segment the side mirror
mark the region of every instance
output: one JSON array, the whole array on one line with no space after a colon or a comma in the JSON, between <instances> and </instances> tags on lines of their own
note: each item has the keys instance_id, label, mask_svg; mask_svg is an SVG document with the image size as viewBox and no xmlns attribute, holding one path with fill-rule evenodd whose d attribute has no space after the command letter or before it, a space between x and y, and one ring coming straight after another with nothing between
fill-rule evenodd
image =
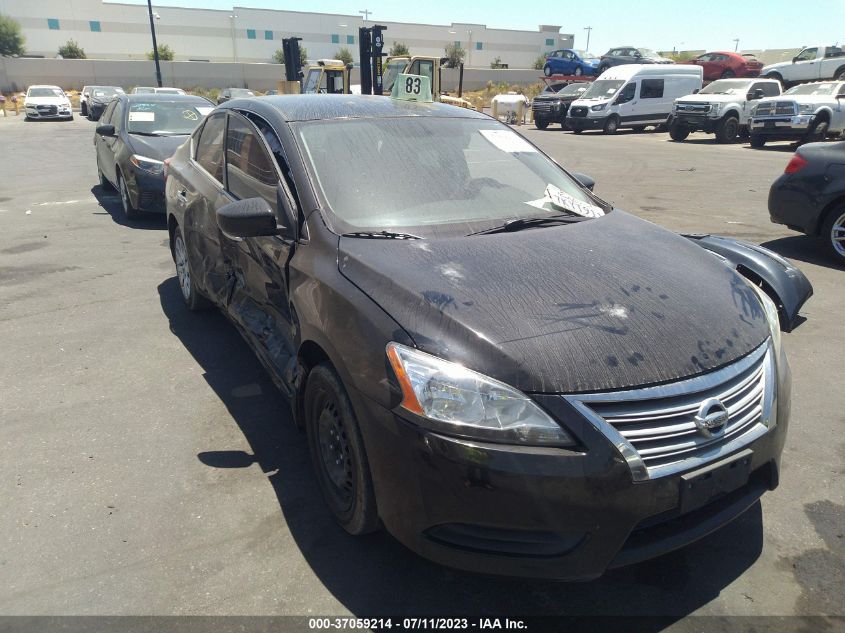
<instances>
[{"instance_id":1,"label":"side mirror","mask_svg":"<svg viewBox=\"0 0 845 633\"><path fill-rule=\"evenodd\" d=\"M694 89L692 94L698 94L700 91L701 90L697 88L695 89Z\"/></svg>"},{"instance_id":2,"label":"side mirror","mask_svg":"<svg viewBox=\"0 0 845 633\"><path fill-rule=\"evenodd\" d=\"M754 90L752 95L750 99L752 100L756 100L764 98L765 95L763 89L759 88L758 88Z\"/></svg>"},{"instance_id":3,"label":"side mirror","mask_svg":"<svg viewBox=\"0 0 845 633\"><path fill-rule=\"evenodd\" d=\"M596 181L589 176L579 173L572 172L571 175L576 180L583 186L592 192Z\"/></svg>"},{"instance_id":4,"label":"side mirror","mask_svg":"<svg viewBox=\"0 0 845 633\"><path fill-rule=\"evenodd\" d=\"M793 64L797 62L798 61L798 57L794 57L792 60L792 62Z\"/></svg>"},{"instance_id":5,"label":"side mirror","mask_svg":"<svg viewBox=\"0 0 845 633\"><path fill-rule=\"evenodd\" d=\"M99 135L109 137L115 137L115 129L114 125L106 124L102 125L98 125L95 132Z\"/></svg>"},{"instance_id":6,"label":"side mirror","mask_svg":"<svg viewBox=\"0 0 845 633\"><path fill-rule=\"evenodd\" d=\"M277 235L280 231L277 225L276 217L269 204L263 198L250 198L229 203L216 211L217 224L224 233L236 237L249 237Z\"/></svg>"}]
</instances>

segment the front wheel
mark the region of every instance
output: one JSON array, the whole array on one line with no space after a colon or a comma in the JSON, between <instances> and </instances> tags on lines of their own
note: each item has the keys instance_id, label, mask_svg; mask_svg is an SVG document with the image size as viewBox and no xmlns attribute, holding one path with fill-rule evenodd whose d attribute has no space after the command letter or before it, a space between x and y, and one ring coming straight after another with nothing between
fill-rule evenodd
<instances>
[{"instance_id":1,"label":"front wheel","mask_svg":"<svg viewBox=\"0 0 845 633\"><path fill-rule=\"evenodd\" d=\"M756 149L760 149L764 147L766 143L766 139L762 136L758 134L753 134L753 132L750 136L750 146Z\"/></svg>"},{"instance_id":2,"label":"front wheel","mask_svg":"<svg viewBox=\"0 0 845 633\"><path fill-rule=\"evenodd\" d=\"M547 75L547 77L552 75L552 71L551 67L547 64L543 67L543 72L546 77Z\"/></svg>"},{"instance_id":3,"label":"front wheel","mask_svg":"<svg viewBox=\"0 0 845 633\"><path fill-rule=\"evenodd\" d=\"M821 120L814 125L807 136L807 142L820 142L824 141L827 135L829 125L826 120Z\"/></svg>"},{"instance_id":4,"label":"front wheel","mask_svg":"<svg viewBox=\"0 0 845 633\"><path fill-rule=\"evenodd\" d=\"M125 181L118 170L117 179L118 190L120 194L123 212L126 219L130 221L136 220L141 217L141 213L133 204Z\"/></svg>"},{"instance_id":5,"label":"front wheel","mask_svg":"<svg viewBox=\"0 0 845 633\"><path fill-rule=\"evenodd\" d=\"M544 130L548 127L549 123L547 120L543 119L535 119L535 127L540 130Z\"/></svg>"},{"instance_id":6,"label":"front wheel","mask_svg":"<svg viewBox=\"0 0 845 633\"><path fill-rule=\"evenodd\" d=\"M676 121L673 121L670 126L669 129L670 138L674 141L679 142L683 141L689 136L690 132L689 128L685 125Z\"/></svg>"},{"instance_id":7,"label":"front wheel","mask_svg":"<svg viewBox=\"0 0 845 633\"><path fill-rule=\"evenodd\" d=\"M607 135L613 135L618 131L619 121L618 117L615 115L611 115L604 124L603 133Z\"/></svg>"},{"instance_id":8,"label":"front wheel","mask_svg":"<svg viewBox=\"0 0 845 633\"><path fill-rule=\"evenodd\" d=\"M310 453L324 499L336 521L351 535L360 535L377 530L379 526L375 495L363 441L351 403L339 376L330 364L322 363L313 368L308 376L304 397L304 410L305 424Z\"/></svg>"},{"instance_id":9,"label":"front wheel","mask_svg":"<svg viewBox=\"0 0 845 633\"><path fill-rule=\"evenodd\" d=\"M739 133L739 120L734 116L729 116L720 120L717 125L715 132L716 141L719 143L731 143L735 141Z\"/></svg>"}]
</instances>

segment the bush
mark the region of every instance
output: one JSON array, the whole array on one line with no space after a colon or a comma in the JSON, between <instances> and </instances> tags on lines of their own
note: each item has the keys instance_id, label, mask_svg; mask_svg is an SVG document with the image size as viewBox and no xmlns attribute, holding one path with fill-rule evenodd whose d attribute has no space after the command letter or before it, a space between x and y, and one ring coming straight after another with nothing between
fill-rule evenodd
<instances>
[{"instance_id":1,"label":"bush","mask_svg":"<svg viewBox=\"0 0 845 633\"><path fill-rule=\"evenodd\" d=\"M284 64L284 53L283 49L277 49L274 54L272 61L278 64ZM300 46L299 49L300 62L300 66L304 67L307 63L307 48Z\"/></svg>"},{"instance_id":2,"label":"bush","mask_svg":"<svg viewBox=\"0 0 845 633\"><path fill-rule=\"evenodd\" d=\"M545 64L546 60L546 55L539 55L535 60L532 67L535 70L542 70Z\"/></svg>"},{"instance_id":3,"label":"bush","mask_svg":"<svg viewBox=\"0 0 845 633\"><path fill-rule=\"evenodd\" d=\"M71 39L58 49L58 55L65 59L86 59L86 55L84 51L75 40Z\"/></svg>"},{"instance_id":4,"label":"bush","mask_svg":"<svg viewBox=\"0 0 845 633\"><path fill-rule=\"evenodd\" d=\"M0 14L0 56L6 56L21 55L25 53L24 42L19 23L11 18Z\"/></svg>"},{"instance_id":5,"label":"bush","mask_svg":"<svg viewBox=\"0 0 845 633\"><path fill-rule=\"evenodd\" d=\"M497 56L491 63L490 67L492 68L490 69L499 69L503 67L501 57Z\"/></svg>"},{"instance_id":6,"label":"bush","mask_svg":"<svg viewBox=\"0 0 845 633\"><path fill-rule=\"evenodd\" d=\"M451 68L456 68L463 62L466 52L459 44L451 44L445 47L445 53L447 58L446 67Z\"/></svg>"},{"instance_id":7,"label":"bush","mask_svg":"<svg viewBox=\"0 0 845 633\"><path fill-rule=\"evenodd\" d=\"M172 61L174 58L174 51L166 44L158 44L157 48L159 60L164 61ZM148 60L153 60L155 56L153 51L150 51L147 55Z\"/></svg>"},{"instance_id":8,"label":"bush","mask_svg":"<svg viewBox=\"0 0 845 633\"><path fill-rule=\"evenodd\" d=\"M406 44L401 42L394 42L393 46L389 50L388 55L392 57L410 57L410 52Z\"/></svg>"},{"instance_id":9,"label":"bush","mask_svg":"<svg viewBox=\"0 0 845 633\"><path fill-rule=\"evenodd\" d=\"M334 58L340 60L345 64L349 64L353 63L353 57L351 53L348 48L342 48L336 52Z\"/></svg>"}]
</instances>

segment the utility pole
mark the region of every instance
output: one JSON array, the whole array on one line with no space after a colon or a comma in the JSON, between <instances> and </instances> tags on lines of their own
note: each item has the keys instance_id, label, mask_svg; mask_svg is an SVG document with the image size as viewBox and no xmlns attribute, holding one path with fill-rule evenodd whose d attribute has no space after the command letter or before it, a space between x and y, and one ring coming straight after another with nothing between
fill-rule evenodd
<instances>
[{"instance_id":1,"label":"utility pole","mask_svg":"<svg viewBox=\"0 0 845 633\"><path fill-rule=\"evenodd\" d=\"M238 61L237 50L235 21L238 16L235 14L230 14L230 26L232 43L233 59L234 63Z\"/></svg>"},{"instance_id":2,"label":"utility pole","mask_svg":"<svg viewBox=\"0 0 845 633\"><path fill-rule=\"evenodd\" d=\"M586 52L589 52L589 46L592 27L591 26L588 26L583 29L587 31L587 41L585 49Z\"/></svg>"},{"instance_id":3,"label":"utility pole","mask_svg":"<svg viewBox=\"0 0 845 633\"><path fill-rule=\"evenodd\" d=\"M155 30L153 10L152 11L151 0L147 0L153 49L153 56L155 64L157 86L162 87L162 81L157 43Z\"/></svg>"},{"instance_id":4,"label":"utility pole","mask_svg":"<svg viewBox=\"0 0 845 633\"><path fill-rule=\"evenodd\" d=\"M733 40L735 43L735 52L738 52L738 45L740 40L738 39L740 38L737 38Z\"/></svg>"},{"instance_id":5,"label":"utility pole","mask_svg":"<svg viewBox=\"0 0 845 633\"><path fill-rule=\"evenodd\" d=\"M363 19L365 23L369 20L369 16L373 13L367 9L363 10L357 11L365 17Z\"/></svg>"}]
</instances>

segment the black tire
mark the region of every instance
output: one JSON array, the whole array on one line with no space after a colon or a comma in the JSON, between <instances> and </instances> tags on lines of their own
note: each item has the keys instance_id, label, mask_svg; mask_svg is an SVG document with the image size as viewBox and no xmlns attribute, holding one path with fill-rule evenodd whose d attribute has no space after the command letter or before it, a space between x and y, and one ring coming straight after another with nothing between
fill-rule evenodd
<instances>
[{"instance_id":1,"label":"black tire","mask_svg":"<svg viewBox=\"0 0 845 633\"><path fill-rule=\"evenodd\" d=\"M690 129L685 125L673 120L669 127L670 138L674 141L679 142L686 140L690 133Z\"/></svg>"},{"instance_id":2,"label":"black tire","mask_svg":"<svg viewBox=\"0 0 845 633\"><path fill-rule=\"evenodd\" d=\"M726 69L721 75L722 80L723 79L733 78L735 77L735 73L731 70L730 69Z\"/></svg>"},{"instance_id":3,"label":"black tire","mask_svg":"<svg viewBox=\"0 0 845 633\"><path fill-rule=\"evenodd\" d=\"M773 73L769 73L764 76L764 78L776 80L780 82L784 90L786 89L786 84L785 86L783 78L779 73L775 72Z\"/></svg>"},{"instance_id":4,"label":"black tire","mask_svg":"<svg viewBox=\"0 0 845 633\"><path fill-rule=\"evenodd\" d=\"M596 77L597 76L599 76L603 73L608 70L609 66L607 65L600 65L598 68Z\"/></svg>"},{"instance_id":5,"label":"black tire","mask_svg":"<svg viewBox=\"0 0 845 633\"><path fill-rule=\"evenodd\" d=\"M186 244L180 228L177 224L171 234L170 245L172 258L176 267L177 279L185 305L189 311L199 311L213 307L213 303L204 295L195 282L195 277L192 272Z\"/></svg>"},{"instance_id":6,"label":"black tire","mask_svg":"<svg viewBox=\"0 0 845 633\"><path fill-rule=\"evenodd\" d=\"M130 196L123 177L119 170L117 170L117 189L120 195L123 212L126 219L132 221L139 219L142 214L132 203Z\"/></svg>"},{"instance_id":7,"label":"black tire","mask_svg":"<svg viewBox=\"0 0 845 633\"><path fill-rule=\"evenodd\" d=\"M761 135L756 135L752 133L749 138L750 146L756 149L760 149L764 147L766 143L766 139Z\"/></svg>"},{"instance_id":8,"label":"black tire","mask_svg":"<svg viewBox=\"0 0 845 633\"><path fill-rule=\"evenodd\" d=\"M836 261L841 264L845 264L845 241L838 242L839 250L836 245L837 243L834 238L839 237L845 239L845 205L840 205L829 212L822 226L820 235L823 239L825 248L828 254Z\"/></svg>"},{"instance_id":9,"label":"black tire","mask_svg":"<svg viewBox=\"0 0 845 633\"><path fill-rule=\"evenodd\" d=\"M719 143L731 143L735 142L739 134L740 127L738 117L731 115L722 118L718 123L716 127L715 134L716 141Z\"/></svg>"},{"instance_id":10,"label":"black tire","mask_svg":"<svg viewBox=\"0 0 845 633\"><path fill-rule=\"evenodd\" d=\"M373 486L364 444L352 405L341 381L333 367L327 363L322 363L313 368L308 376L303 405L305 427L311 456L323 497L336 521L349 533L356 536L376 531L380 526Z\"/></svg>"},{"instance_id":11,"label":"black tire","mask_svg":"<svg viewBox=\"0 0 845 633\"><path fill-rule=\"evenodd\" d=\"M603 128L603 133L606 135L611 135L615 134L618 130L619 124L619 119L617 115L612 115L607 118Z\"/></svg>"},{"instance_id":12,"label":"black tire","mask_svg":"<svg viewBox=\"0 0 845 633\"><path fill-rule=\"evenodd\" d=\"M574 128L573 127L572 132L577 135L578 135L582 134L583 130L582 128L576 128L578 127Z\"/></svg>"},{"instance_id":13,"label":"black tire","mask_svg":"<svg viewBox=\"0 0 845 633\"><path fill-rule=\"evenodd\" d=\"M80 112L81 116L85 117L88 116L88 110L87 105L84 101L81 105Z\"/></svg>"},{"instance_id":14,"label":"black tire","mask_svg":"<svg viewBox=\"0 0 845 633\"><path fill-rule=\"evenodd\" d=\"M845 81L845 66L841 66L841 67L837 69L833 76L839 81Z\"/></svg>"},{"instance_id":15,"label":"black tire","mask_svg":"<svg viewBox=\"0 0 845 633\"><path fill-rule=\"evenodd\" d=\"M551 68L547 63L543 68L543 72L546 77L551 76L552 72Z\"/></svg>"},{"instance_id":16,"label":"black tire","mask_svg":"<svg viewBox=\"0 0 845 633\"><path fill-rule=\"evenodd\" d=\"M534 124L535 122L535 127L540 130L545 130L549 125L549 121L545 119L535 119Z\"/></svg>"},{"instance_id":17,"label":"black tire","mask_svg":"<svg viewBox=\"0 0 845 633\"><path fill-rule=\"evenodd\" d=\"M829 127L829 122L825 119L817 121L809 132L806 138L806 142L820 142L824 141L827 135Z\"/></svg>"}]
</instances>

